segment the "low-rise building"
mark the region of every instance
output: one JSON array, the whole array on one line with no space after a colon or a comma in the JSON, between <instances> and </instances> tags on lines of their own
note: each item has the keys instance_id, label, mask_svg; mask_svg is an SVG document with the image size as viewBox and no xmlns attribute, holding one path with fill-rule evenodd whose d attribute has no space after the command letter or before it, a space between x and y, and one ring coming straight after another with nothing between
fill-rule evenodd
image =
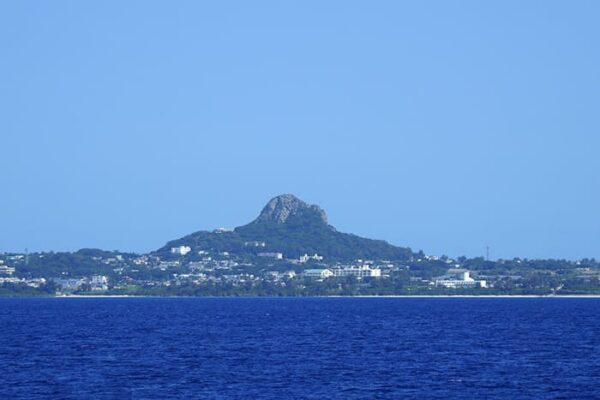
<instances>
[{"instance_id":1,"label":"low-rise building","mask_svg":"<svg viewBox=\"0 0 600 400\"><path fill-rule=\"evenodd\" d=\"M283 273L284 278L291 279L295 278L296 276L296 272L293 270L289 270Z\"/></svg>"},{"instance_id":2,"label":"low-rise building","mask_svg":"<svg viewBox=\"0 0 600 400\"><path fill-rule=\"evenodd\" d=\"M359 278L368 277L374 277L376 278L381 277L381 268L374 268L368 265L363 265L361 266L353 266L333 269L334 276L339 277L354 276Z\"/></svg>"},{"instance_id":3,"label":"low-rise building","mask_svg":"<svg viewBox=\"0 0 600 400\"><path fill-rule=\"evenodd\" d=\"M21 279L14 277L0 277L0 285L6 283L16 284L21 283Z\"/></svg>"},{"instance_id":4,"label":"low-rise building","mask_svg":"<svg viewBox=\"0 0 600 400\"><path fill-rule=\"evenodd\" d=\"M85 279L63 278L53 278L52 280L61 290L68 291L72 291L80 289L85 283Z\"/></svg>"},{"instance_id":5,"label":"low-rise building","mask_svg":"<svg viewBox=\"0 0 600 400\"><path fill-rule=\"evenodd\" d=\"M99 275L95 275L90 277L89 281L90 287L92 291L103 291L108 290L108 277L106 276Z\"/></svg>"},{"instance_id":6,"label":"low-rise building","mask_svg":"<svg viewBox=\"0 0 600 400\"><path fill-rule=\"evenodd\" d=\"M309 278L325 279L334 276L334 274L332 270L328 268L324 268L326 269L308 269L303 272L303 276Z\"/></svg>"},{"instance_id":7,"label":"low-rise building","mask_svg":"<svg viewBox=\"0 0 600 400\"><path fill-rule=\"evenodd\" d=\"M319 256L316 252L314 255L310 256L307 254L300 256L299 261L301 263L305 263L311 260L317 261L321 261L323 260L323 256Z\"/></svg>"},{"instance_id":8,"label":"low-rise building","mask_svg":"<svg viewBox=\"0 0 600 400\"><path fill-rule=\"evenodd\" d=\"M10 276L14 274L16 270L15 269L14 267L11 267L7 265L2 264L1 266L0 264L0 275L5 276Z\"/></svg>"},{"instance_id":9,"label":"low-rise building","mask_svg":"<svg viewBox=\"0 0 600 400\"><path fill-rule=\"evenodd\" d=\"M166 270L169 268L176 268L180 266L180 262L176 260L177 261L162 261L156 266L157 268L162 270Z\"/></svg>"},{"instance_id":10,"label":"low-rise building","mask_svg":"<svg viewBox=\"0 0 600 400\"><path fill-rule=\"evenodd\" d=\"M45 278L32 278L30 279L26 279L25 282L26 285L31 287L38 288L46 284L47 282Z\"/></svg>"},{"instance_id":11,"label":"low-rise building","mask_svg":"<svg viewBox=\"0 0 600 400\"><path fill-rule=\"evenodd\" d=\"M280 260L283 259L283 253L277 252L261 252L263 253L258 253L258 256L261 257L267 257L276 259Z\"/></svg>"},{"instance_id":12,"label":"low-rise building","mask_svg":"<svg viewBox=\"0 0 600 400\"><path fill-rule=\"evenodd\" d=\"M473 288L477 287L486 288L488 283L484 280L476 280L470 277L470 271L462 271L458 273L458 277L444 277L440 279L435 279L435 285L453 289L468 288Z\"/></svg>"},{"instance_id":13,"label":"low-rise building","mask_svg":"<svg viewBox=\"0 0 600 400\"><path fill-rule=\"evenodd\" d=\"M188 246L180 246L176 247L172 247L171 249L171 253L174 254L184 256L187 254L191 251L191 248Z\"/></svg>"}]
</instances>

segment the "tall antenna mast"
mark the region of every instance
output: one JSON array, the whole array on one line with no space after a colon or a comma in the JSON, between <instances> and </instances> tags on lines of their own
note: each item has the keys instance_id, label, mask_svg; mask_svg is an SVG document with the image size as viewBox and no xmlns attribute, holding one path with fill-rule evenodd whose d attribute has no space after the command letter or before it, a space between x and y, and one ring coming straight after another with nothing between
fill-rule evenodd
<instances>
[{"instance_id":1,"label":"tall antenna mast","mask_svg":"<svg viewBox=\"0 0 600 400\"><path fill-rule=\"evenodd\" d=\"M489 246L486 246L486 261L489 261L489 252L490 250Z\"/></svg>"},{"instance_id":2,"label":"tall antenna mast","mask_svg":"<svg viewBox=\"0 0 600 400\"><path fill-rule=\"evenodd\" d=\"M28 265L29 265L29 253L27 248L25 248L25 264Z\"/></svg>"}]
</instances>

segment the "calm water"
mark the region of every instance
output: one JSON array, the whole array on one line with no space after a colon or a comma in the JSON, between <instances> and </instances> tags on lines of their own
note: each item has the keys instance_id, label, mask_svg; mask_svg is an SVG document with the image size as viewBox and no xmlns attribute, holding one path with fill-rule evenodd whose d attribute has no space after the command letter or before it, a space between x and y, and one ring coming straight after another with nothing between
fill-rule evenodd
<instances>
[{"instance_id":1,"label":"calm water","mask_svg":"<svg viewBox=\"0 0 600 400\"><path fill-rule=\"evenodd\" d=\"M324 298L306 299L188 299L131 298L127 299L0 299L0 399L93 398L108 399L225 398L313 399L336 398L343 399L456 398L501 399L532 398L547 399L600 398L600 299L373 299Z\"/></svg>"}]
</instances>

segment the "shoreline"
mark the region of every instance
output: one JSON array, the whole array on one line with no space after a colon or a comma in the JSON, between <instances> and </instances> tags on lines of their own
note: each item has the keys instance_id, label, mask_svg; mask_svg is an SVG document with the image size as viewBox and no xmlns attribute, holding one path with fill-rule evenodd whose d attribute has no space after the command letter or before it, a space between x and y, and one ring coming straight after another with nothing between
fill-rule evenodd
<instances>
[{"instance_id":1,"label":"shoreline","mask_svg":"<svg viewBox=\"0 0 600 400\"><path fill-rule=\"evenodd\" d=\"M282 299L321 298L542 298L546 299L559 298L600 298L600 294L562 295L457 295L364 295L356 295L352 296L338 295L314 296L176 296L132 295L103 295L97 294L95 295L72 295L50 296L0 296L0 298L51 298L56 299L107 298L182 298L191 299L196 298L203 299L212 298L210 299L231 298L272 298Z\"/></svg>"}]
</instances>

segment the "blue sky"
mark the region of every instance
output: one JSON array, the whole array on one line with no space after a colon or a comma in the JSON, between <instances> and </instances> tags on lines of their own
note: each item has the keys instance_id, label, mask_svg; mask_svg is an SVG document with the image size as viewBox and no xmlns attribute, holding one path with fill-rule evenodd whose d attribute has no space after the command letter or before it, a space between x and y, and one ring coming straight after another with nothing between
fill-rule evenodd
<instances>
[{"instance_id":1,"label":"blue sky","mask_svg":"<svg viewBox=\"0 0 600 400\"><path fill-rule=\"evenodd\" d=\"M437 254L479 256L489 244L492 258L565 258L600 257L600 157L600 51L600 3L593 1L465 1L326 1L249 2L145 1L17 1L0 3L0 251L67 250L89 247L147 252L191 231L241 225L253 219L271 196L289 192L326 209L331 223L342 230Z\"/></svg>"}]
</instances>

